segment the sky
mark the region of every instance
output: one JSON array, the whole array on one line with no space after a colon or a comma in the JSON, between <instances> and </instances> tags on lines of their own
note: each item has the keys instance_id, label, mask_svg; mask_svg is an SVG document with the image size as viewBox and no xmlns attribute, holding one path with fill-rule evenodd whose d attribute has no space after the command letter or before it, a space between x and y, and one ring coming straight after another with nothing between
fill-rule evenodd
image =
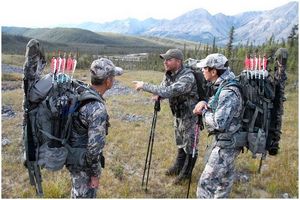
<instances>
[{"instance_id":1,"label":"sky","mask_svg":"<svg viewBox=\"0 0 300 200\"><path fill-rule=\"evenodd\" d=\"M209 13L213 14L222 13L228 15L233 15L247 11L259 11L270 10L292 1L293 0L145 0L86 0L82 1L58 0L45 1L41 0L2 0L0 3L0 26L7 26L32 27L51 27L62 24L78 24L84 22L92 22L101 23L130 18L135 18L141 20L151 17L158 19L173 19L189 11L200 8L206 9Z\"/></svg>"}]
</instances>

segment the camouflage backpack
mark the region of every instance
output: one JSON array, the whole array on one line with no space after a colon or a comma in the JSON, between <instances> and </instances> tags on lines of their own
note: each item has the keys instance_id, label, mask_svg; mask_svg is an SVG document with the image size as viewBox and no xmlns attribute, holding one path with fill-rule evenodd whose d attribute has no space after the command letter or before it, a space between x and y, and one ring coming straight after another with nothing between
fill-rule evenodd
<instances>
[{"instance_id":1,"label":"camouflage backpack","mask_svg":"<svg viewBox=\"0 0 300 200\"><path fill-rule=\"evenodd\" d=\"M84 105L92 101L103 101L97 93L89 88L82 82L71 78L65 74L61 74L51 73L41 77L42 72L46 64L44 56L38 41L33 39L28 42L26 49L26 60L24 64L24 77L23 81L24 97L23 107L24 109L23 134L23 139L25 150L25 165L28 170L30 182L36 189L37 195L43 196L43 192L41 183L42 179L40 168L45 168L54 171L62 169L65 164L80 166L84 166L84 154L87 149L81 148L73 148L68 144L68 140L73 129L73 121L78 118L79 109Z\"/></svg>"},{"instance_id":2,"label":"camouflage backpack","mask_svg":"<svg viewBox=\"0 0 300 200\"><path fill-rule=\"evenodd\" d=\"M102 101L98 94L94 91L88 88L84 83L77 80L70 80L68 76L64 74L59 74L58 80L53 82L53 74L48 74L42 78L35 84L34 84L29 93L29 102L36 107L29 111L29 118L31 122L32 134L36 137L38 161L39 166L44 167L47 169L54 171L61 169L66 164L83 165L83 159L77 159L83 157L85 150L86 149L72 148L68 144L68 140L72 130L73 121L78 115L79 108L91 101Z\"/></svg>"}]
</instances>

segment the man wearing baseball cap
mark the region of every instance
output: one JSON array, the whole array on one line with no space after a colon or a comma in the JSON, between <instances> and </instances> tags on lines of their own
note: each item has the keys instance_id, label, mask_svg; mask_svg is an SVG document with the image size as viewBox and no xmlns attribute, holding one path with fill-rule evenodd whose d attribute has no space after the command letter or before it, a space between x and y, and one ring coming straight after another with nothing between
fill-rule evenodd
<instances>
[{"instance_id":1,"label":"man wearing baseball cap","mask_svg":"<svg viewBox=\"0 0 300 200\"><path fill-rule=\"evenodd\" d=\"M196 147L196 153L193 159L192 154L193 145L195 138L195 128L198 117L193 114L193 109L198 101L198 97L196 81L192 70L183 66L183 54L181 50L177 49L170 49L165 53L159 55L164 61L165 75L161 85L154 85L149 83L145 83L141 81L134 81L136 91L137 90L143 90L151 93L155 95L154 99L163 98L169 99L170 108L174 117L175 137L177 148L178 148L177 157L173 165L168 169L167 169L165 174L168 176L177 176L174 181L175 184L179 184L184 180L189 178L194 167L197 157L197 144ZM196 142L198 145L198 140Z\"/></svg>"},{"instance_id":2,"label":"man wearing baseball cap","mask_svg":"<svg viewBox=\"0 0 300 200\"><path fill-rule=\"evenodd\" d=\"M205 79L211 83L215 93L207 102L201 101L197 104L194 110L194 113L202 116L210 135L214 135L215 139L211 146L211 151L206 153L209 157L203 172L199 180L197 190L197 198L228 198L233 184L234 176L234 162L241 149L235 146L234 134L238 132L242 110L242 96L237 86L232 84L229 85L235 77L234 73L230 71L227 58L224 55L217 53L209 55L198 63L197 67L201 68Z\"/></svg>"},{"instance_id":3,"label":"man wearing baseball cap","mask_svg":"<svg viewBox=\"0 0 300 200\"><path fill-rule=\"evenodd\" d=\"M106 108L103 96L106 91L110 89L113 85L115 77L121 75L123 72L122 68L115 66L111 60L105 58L101 58L92 62L90 69L91 77L91 85L87 88L83 88L83 90L87 95L94 96L93 100L88 102L79 108L78 117L73 122L73 128L70 137L70 146L77 148L86 148L83 158L84 167L73 165L68 165L67 167L71 173L72 183L71 198L96 198L96 195L99 184L99 180L101 172L101 167L104 168L104 158L102 154L105 143L105 138L108 133L109 121L109 117Z\"/></svg>"}]
</instances>

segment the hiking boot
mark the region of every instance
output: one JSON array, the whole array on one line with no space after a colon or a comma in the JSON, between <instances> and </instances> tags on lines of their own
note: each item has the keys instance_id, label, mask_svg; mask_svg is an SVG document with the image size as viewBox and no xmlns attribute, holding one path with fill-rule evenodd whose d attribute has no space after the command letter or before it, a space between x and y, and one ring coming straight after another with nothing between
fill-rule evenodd
<instances>
[{"instance_id":1,"label":"hiking boot","mask_svg":"<svg viewBox=\"0 0 300 200\"><path fill-rule=\"evenodd\" d=\"M174 181L174 184L180 184L185 180L189 179L192 174L192 171L195 165L197 158L198 155L196 154L193 159L191 154L186 157L184 165L182 169L179 174Z\"/></svg>"},{"instance_id":2,"label":"hiking boot","mask_svg":"<svg viewBox=\"0 0 300 200\"><path fill-rule=\"evenodd\" d=\"M183 167L185 162L186 156L185 152L184 152L183 148L179 148L178 151L176 160L174 164L168 169L167 170L165 173L165 175L170 176L174 175L178 175Z\"/></svg>"},{"instance_id":3,"label":"hiking boot","mask_svg":"<svg viewBox=\"0 0 300 200\"><path fill-rule=\"evenodd\" d=\"M279 147L279 143L274 141L273 141L268 149L269 155L270 155L274 156L278 154Z\"/></svg>"}]
</instances>

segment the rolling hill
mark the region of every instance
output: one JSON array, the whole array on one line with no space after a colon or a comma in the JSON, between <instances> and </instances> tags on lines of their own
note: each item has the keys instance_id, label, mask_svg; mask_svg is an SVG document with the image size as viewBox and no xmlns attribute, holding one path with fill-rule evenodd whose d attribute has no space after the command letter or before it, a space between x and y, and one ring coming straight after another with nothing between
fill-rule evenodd
<instances>
[{"instance_id":1,"label":"rolling hill","mask_svg":"<svg viewBox=\"0 0 300 200\"><path fill-rule=\"evenodd\" d=\"M32 38L40 40L45 50L49 52L57 50L67 51L79 51L83 53L94 54L123 54L147 52L162 52L169 48L175 48L173 47L182 48L185 44L187 48L193 48L193 50L198 43L175 39L169 39L147 36L130 36L117 33L96 33L91 31L75 28L35 28L13 27L2 27L2 53L11 53L24 54L26 43Z\"/></svg>"}]
</instances>

